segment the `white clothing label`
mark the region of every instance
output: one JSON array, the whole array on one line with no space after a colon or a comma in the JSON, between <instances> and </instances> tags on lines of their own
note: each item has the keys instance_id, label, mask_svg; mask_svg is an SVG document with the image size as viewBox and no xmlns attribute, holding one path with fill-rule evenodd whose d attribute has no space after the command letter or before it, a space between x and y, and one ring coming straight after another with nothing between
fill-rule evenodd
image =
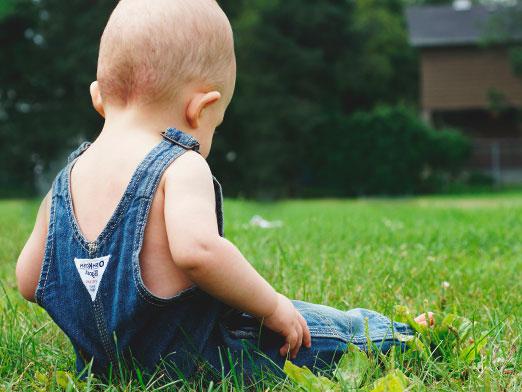
<instances>
[{"instance_id":1,"label":"white clothing label","mask_svg":"<svg viewBox=\"0 0 522 392\"><path fill-rule=\"evenodd\" d=\"M94 301L103 275L107 266L110 256L111 255L90 259L83 259L75 258L74 260L76 268L80 276L82 281L89 293L91 297L92 301Z\"/></svg>"}]
</instances>

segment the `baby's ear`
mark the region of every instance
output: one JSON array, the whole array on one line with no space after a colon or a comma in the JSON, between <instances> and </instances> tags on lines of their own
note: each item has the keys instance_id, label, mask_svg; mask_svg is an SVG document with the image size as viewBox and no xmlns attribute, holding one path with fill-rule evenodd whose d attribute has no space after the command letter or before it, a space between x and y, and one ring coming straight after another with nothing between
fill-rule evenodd
<instances>
[{"instance_id":1,"label":"baby's ear","mask_svg":"<svg viewBox=\"0 0 522 392\"><path fill-rule=\"evenodd\" d=\"M191 128L195 129L199 127L200 119L204 110L211 105L215 103L221 99L221 93L217 91L211 91L206 93L199 93L194 95L191 100L187 106L185 114L186 119Z\"/></svg>"},{"instance_id":2,"label":"baby's ear","mask_svg":"<svg viewBox=\"0 0 522 392\"><path fill-rule=\"evenodd\" d=\"M90 88L90 93L94 109L104 118L105 118L105 114L103 106L103 103L99 86L97 81L95 81L91 83Z\"/></svg>"}]
</instances>

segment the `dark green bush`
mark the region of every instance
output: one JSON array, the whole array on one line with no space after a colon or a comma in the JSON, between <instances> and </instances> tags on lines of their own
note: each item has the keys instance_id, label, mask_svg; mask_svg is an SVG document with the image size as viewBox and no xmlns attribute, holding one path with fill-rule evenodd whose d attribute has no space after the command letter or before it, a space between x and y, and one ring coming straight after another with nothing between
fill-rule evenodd
<instances>
[{"instance_id":1,"label":"dark green bush","mask_svg":"<svg viewBox=\"0 0 522 392\"><path fill-rule=\"evenodd\" d=\"M461 170L463 165L468 158L471 152L471 145L469 139L460 132L455 130L448 129L438 130L429 129L430 147L427 152L429 157L429 163L432 168L455 176Z\"/></svg>"},{"instance_id":2,"label":"dark green bush","mask_svg":"<svg viewBox=\"0 0 522 392\"><path fill-rule=\"evenodd\" d=\"M467 159L470 151L470 143L461 133L451 130L436 130L428 126L411 110L403 106L380 106L369 112L357 112L340 121L336 120L327 132L326 143L327 148L322 157L326 162L323 169L319 163L316 175L322 185L339 189L346 195L395 194L408 194L429 191L435 191L442 187L445 182L457 174Z\"/></svg>"}]
</instances>

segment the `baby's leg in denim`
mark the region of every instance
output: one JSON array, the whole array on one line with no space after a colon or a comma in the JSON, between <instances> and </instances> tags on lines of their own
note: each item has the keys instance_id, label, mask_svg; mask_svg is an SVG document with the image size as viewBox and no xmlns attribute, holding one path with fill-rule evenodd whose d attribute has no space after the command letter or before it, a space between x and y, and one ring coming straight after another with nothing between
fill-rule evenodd
<instances>
[{"instance_id":1,"label":"baby's leg in denim","mask_svg":"<svg viewBox=\"0 0 522 392\"><path fill-rule=\"evenodd\" d=\"M342 311L331 307L293 300L294 305L307 321L312 338L312 345L311 349L301 348L297 357L293 362L300 366L304 365L317 370L327 369L338 360L350 342L364 351L368 351L369 342L373 348L384 352L388 351L393 345L403 345L394 338L394 331L406 335L410 335L414 333L410 327L402 323L392 322L386 317L374 311L359 308L346 311Z\"/></svg>"},{"instance_id":2,"label":"baby's leg in denim","mask_svg":"<svg viewBox=\"0 0 522 392\"><path fill-rule=\"evenodd\" d=\"M312 346L308 348L302 346L296 358L291 361L298 366L306 366L315 371L329 371L346 350L350 342L362 350L367 351L369 341L373 347L382 351L388 351L392 346L402 344L393 338L393 331L408 335L414 333L407 325L400 323L393 323L386 317L376 312L364 309L354 309L347 311L342 311L331 307L299 301L293 301L296 308L306 319L312 338ZM285 358L280 356L279 351L284 342L282 337L262 327L256 319L251 316L235 311L220 324L220 337L222 341L220 351L221 359L214 354L205 354L208 361L218 370L223 365L228 372L233 367L241 374L249 377L267 370L281 376Z\"/></svg>"}]
</instances>

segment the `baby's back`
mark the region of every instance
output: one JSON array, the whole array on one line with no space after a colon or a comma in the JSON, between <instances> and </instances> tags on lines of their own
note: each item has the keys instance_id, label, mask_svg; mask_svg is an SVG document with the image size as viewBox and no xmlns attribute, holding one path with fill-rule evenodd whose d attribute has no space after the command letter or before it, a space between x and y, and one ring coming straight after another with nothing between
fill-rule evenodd
<instances>
[{"instance_id":1,"label":"baby's back","mask_svg":"<svg viewBox=\"0 0 522 392\"><path fill-rule=\"evenodd\" d=\"M113 365L138 363L142 369L153 371L161 358L167 358L184 374L191 374L196 359L215 336L221 316L227 309L223 303L198 288L175 265L172 256L184 244L167 235L173 219L164 217L177 208L176 197L193 198L179 180L180 173L192 181L194 177L186 163L201 156L192 150L198 150L199 144L193 137L170 127L163 136L152 132L105 132L92 144L85 143L71 155L68 164L57 176L53 184L45 251L34 297L70 339L77 354L77 370L81 373L93 358L93 374L103 374ZM222 236L221 187L214 181L215 223L218 233ZM192 225L185 219L175 218L178 240ZM192 245L184 250L192 254ZM168 192L173 187L177 188L174 194Z\"/></svg>"},{"instance_id":2,"label":"baby's back","mask_svg":"<svg viewBox=\"0 0 522 392\"><path fill-rule=\"evenodd\" d=\"M161 136L155 134L148 137L139 136L140 140L129 138L128 132L125 138L119 138L115 135L105 135L92 144L80 157L71 169L71 192L74 214L81 232L87 241L95 241L103 230L116 209L137 167L151 149L161 141ZM143 244L139 258L142 278L146 287L157 297L168 298L193 284L173 262L169 246L164 215L164 176L162 176L151 206L145 230ZM174 162L167 170L176 166Z\"/></svg>"}]
</instances>

